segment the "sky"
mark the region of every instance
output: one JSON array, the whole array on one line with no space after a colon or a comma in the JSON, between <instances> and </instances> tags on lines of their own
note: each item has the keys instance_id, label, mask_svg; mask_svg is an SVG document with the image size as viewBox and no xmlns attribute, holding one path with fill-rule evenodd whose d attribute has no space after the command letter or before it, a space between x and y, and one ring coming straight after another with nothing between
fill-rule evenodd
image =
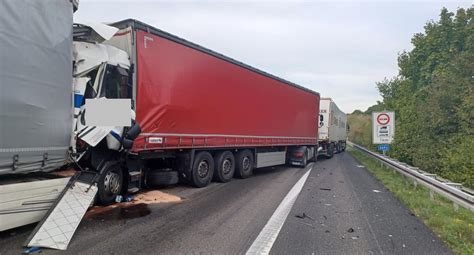
<instances>
[{"instance_id":1,"label":"sky","mask_svg":"<svg viewBox=\"0 0 474 255\"><path fill-rule=\"evenodd\" d=\"M425 24L431 20L437 20L442 6L453 12L459 7L466 8L472 6L472 1L316 1L279 0L269 1L254 1L242 0L238 1L216 0L212 1L146 0L80 0L79 10L75 14L75 21L113 22L129 18L136 19L275 75L316 91L323 97L331 97L344 112L349 113L357 109L364 110L381 99L375 83L398 74L397 58L398 54L413 49L410 40L415 33L422 32Z\"/></svg>"}]
</instances>

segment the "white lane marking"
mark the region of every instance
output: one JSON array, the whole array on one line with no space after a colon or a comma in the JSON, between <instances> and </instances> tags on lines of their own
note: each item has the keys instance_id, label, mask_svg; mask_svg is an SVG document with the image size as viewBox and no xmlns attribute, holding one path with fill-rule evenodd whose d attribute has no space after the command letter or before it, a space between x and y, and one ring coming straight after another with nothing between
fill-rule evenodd
<instances>
[{"instance_id":1,"label":"white lane marking","mask_svg":"<svg viewBox=\"0 0 474 255\"><path fill-rule=\"evenodd\" d=\"M292 188L285 197L279 205L264 227L259 234L250 247L246 253L247 255L254 254L269 254L270 251L287 217L290 212L292 207L304 185L312 169L312 166L298 181Z\"/></svg>"}]
</instances>

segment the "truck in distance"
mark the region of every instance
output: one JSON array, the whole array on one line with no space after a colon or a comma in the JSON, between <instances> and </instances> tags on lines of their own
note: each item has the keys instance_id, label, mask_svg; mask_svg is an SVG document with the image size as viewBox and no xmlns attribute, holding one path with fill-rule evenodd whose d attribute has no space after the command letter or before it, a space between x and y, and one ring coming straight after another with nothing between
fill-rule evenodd
<instances>
[{"instance_id":1,"label":"truck in distance","mask_svg":"<svg viewBox=\"0 0 474 255\"><path fill-rule=\"evenodd\" d=\"M347 133L347 115L343 112L342 112L331 98L321 98L320 102L320 106L319 137L319 154L328 157L332 157L334 153L338 153L344 151L346 147Z\"/></svg>"}]
</instances>

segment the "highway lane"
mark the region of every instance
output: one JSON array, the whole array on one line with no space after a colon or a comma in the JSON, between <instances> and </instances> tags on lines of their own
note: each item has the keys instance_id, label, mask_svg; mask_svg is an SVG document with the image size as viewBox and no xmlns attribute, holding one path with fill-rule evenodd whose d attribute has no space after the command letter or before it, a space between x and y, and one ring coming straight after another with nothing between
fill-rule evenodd
<instances>
[{"instance_id":1,"label":"highway lane","mask_svg":"<svg viewBox=\"0 0 474 255\"><path fill-rule=\"evenodd\" d=\"M150 205L143 210L149 210L148 215L132 219L124 219L121 213L112 212L110 216L106 214L102 217L83 220L69 246L67 253L74 254L78 253L87 254L116 253L120 254L131 253L147 254L160 252L164 254L181 253L244 253L256 237L284 196L304 173L305 169L280 166L256 170L252 178L242 180L238 178L226 184L214 183L207 188L198 189L185 186L178 186L164 191L182 197L183 201L179 203ZM0 253L12 253L17 254L22 251L21 245L27 237L32 228L19 230L13 237L7 233L0 236ZM44 253L61 253L45 249Z\"/></svg>"},{"instance_id":2,"label":"highway lane","mask_svg":"<svg viewBox=\"0 0 474 255\"><path fill-rule=\"evenodd\" d=\"M431 230L418 219L373 176L364 168L349 153L342 153L329 160L320 161L310 175L306 184L295 203L272 249L271 254L416 254L451 254L448 249ZM312 218L299 218L294 215L305 214Z\"/></svg>"},{"instance_id":3,"label":"highway lane","mask_svg":"<svg viewBox=\"0 0 474 255\"><path fill-rule=\"evenodd\" d=\"M118 209L98 217L86 219L82 222L67 251L68 254L111 254L137 253L141 254L160 253L165 254L188 253L201 253L232 254L245 253L257 237L282 200L293 186L311 166L304 169L281 166L256 170L254 177L243 180L235 180L225 184L215 183L208 187L201 189L179 186L162 190L181 197L183 202L142 206L130 214ZM363 168L357 168L358 164L348 153L336 155L333 159L317 161L313 168L271 251L275 254L366 253L437 253L449 253L449 251L434 234L415 217ZM17 254L22 251L21 245L33 227L29 226L21 229L0 234L0 254ZM60 251L44 250L48 254L61 253ZM304 213L309 217L297 218ZM347 232L351 227L355 231L351 233Z\"/></svg>"}]
</instances>

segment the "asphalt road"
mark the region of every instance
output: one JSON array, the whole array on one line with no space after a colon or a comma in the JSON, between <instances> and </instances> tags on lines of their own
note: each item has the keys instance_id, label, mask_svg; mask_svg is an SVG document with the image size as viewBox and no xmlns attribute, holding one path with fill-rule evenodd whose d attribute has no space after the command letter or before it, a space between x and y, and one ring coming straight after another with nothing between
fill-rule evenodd
<instances>
[{"instance_id":1,"label":"asphalt road","mask_svg":"<svg viewBox=\"0 0 474 255\"><path fill-rule=\"evenodd\" d=\"M353 254L357 253L370 254L442 254L450 252L442 242L419 220L414 216L396 199L370 174L363 168L357 167L358 163L348 153L342 153L329 160L321 160L305 169L284 167L285 166L256 170L254 177L243 180L237 180L224 184L214 184L202 189L180 186L162 190L181 197L183 201L178 203L158 204L130 208L125 211L119 208L113 210L109 213L86 219L80 225L66 253L71 254L143 254L158 253L163 254L192 253L237 254L246 252L259 234L282 200L297 181L312 167L310 174L286 220L271 250L272 254ZM34 226L28 226L0 234L0 254L19 254L24 250L21 246ZM42 250L47 254L62 253L54 250Z\"/></svg>"}]
</instances>

